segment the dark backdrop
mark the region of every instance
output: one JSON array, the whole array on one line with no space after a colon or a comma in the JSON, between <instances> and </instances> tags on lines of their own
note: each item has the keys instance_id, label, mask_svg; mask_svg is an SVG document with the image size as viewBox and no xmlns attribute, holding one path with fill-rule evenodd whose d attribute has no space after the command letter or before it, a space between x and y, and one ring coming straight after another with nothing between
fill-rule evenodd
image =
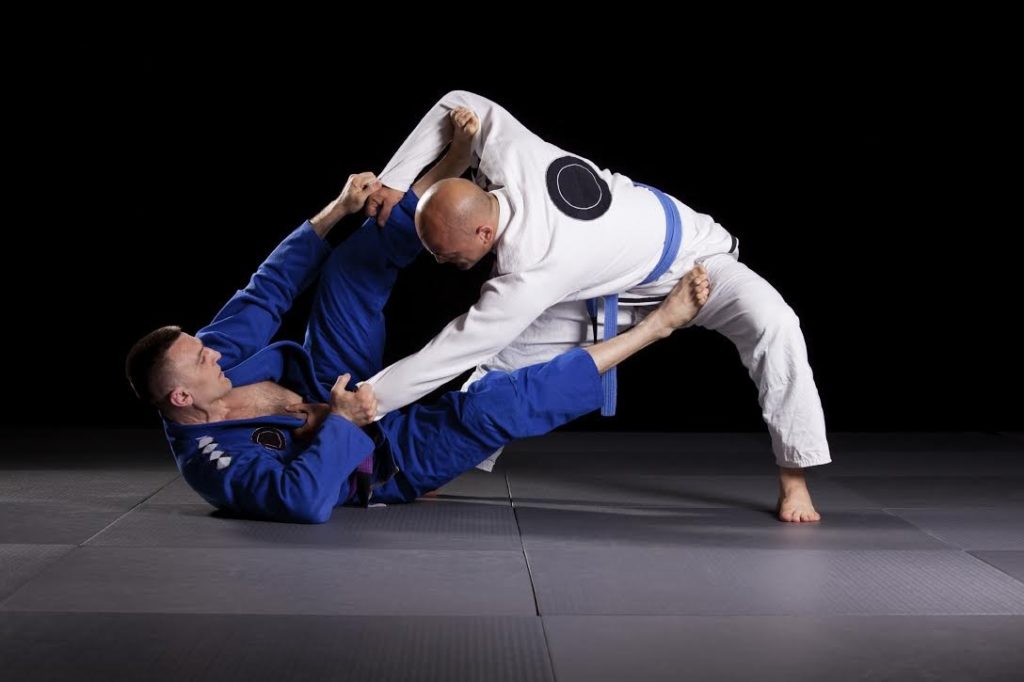
<instances>
[{"instance_id":1,"label":"dark backdrop","mask_svg":"<svg viewBox=\"0 0 1024 682\"><path fill-rule=\"evenodd\" d=\"M7 304L3 354L8 373L3 425L154 425L152 413L134 401L123 378L123 355L139 335L160 324L176 323L193 332L211 317L283 235L335 197L349 172L380 169L426 110L448 89L470 89L496 100L537 133L572 152L670 192L697 210L712 215L742 241L742 259L776 286L800 316L830 430L1020 429L1019 311L1018 250L1019 139L1010 83L999 66L957 63L881 65L760 64L756 60L712 72L674 64L621 77L584 67L556 71L542 66L498 69L455 67L419 73L404 66L365 81L354 66L226 55L202 60L142 53L65 60L41 82L22 81L8 141L19 180L10 184L12 212L3 285ZM628 362L620 372L620 415L614 419L586 418L581 427L629 430L742 430L762 428L754 389L727 340L695 329L678 335ZM473 301L484 271L461 273L422 258L400 282L390 307L391 359L413 351ZM301 320L291 320L286 332L301 334Z\"/></svg>"}]
</instances>

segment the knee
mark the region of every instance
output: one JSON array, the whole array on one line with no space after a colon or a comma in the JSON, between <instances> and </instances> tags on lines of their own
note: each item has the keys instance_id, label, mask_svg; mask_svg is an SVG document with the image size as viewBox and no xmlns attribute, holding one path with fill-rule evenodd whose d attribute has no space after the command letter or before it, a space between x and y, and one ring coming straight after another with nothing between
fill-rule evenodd
<instances>
[{"instance_id":1,"label":"knee","mask_svg":"<svg viewBox=\"0 0 1024 682\"><path fill-rule=\"evenodd\" d=\"M799 319L794 310L778 295L762 298L749 308L749 315L753 327L758 331L760 336L783 336L799 330Z\"/></svg>"},{"instance_id":2,"label":"knee","mask_svg":"<svg viewBox=\"0 0 1024 682\"><path fill-rule=\"evenodd\" d=\"M466 394L465 409L466 421L481 439L498 446L503 445L514 438L523 437L527 429L519 403L514 376L508 372L492 371L470 386Z\"/></svg>"}]
</instances>

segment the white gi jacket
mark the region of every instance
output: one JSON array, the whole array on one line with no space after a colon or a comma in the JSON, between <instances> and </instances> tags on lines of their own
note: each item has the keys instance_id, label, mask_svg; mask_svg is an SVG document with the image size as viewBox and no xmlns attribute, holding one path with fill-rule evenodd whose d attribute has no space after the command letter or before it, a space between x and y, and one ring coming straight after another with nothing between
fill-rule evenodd
<instances>
[{"instance_id":1,"label":"white gi jacket","mask_svg":"<svg viewBox=\"0 0 1024 682\"><path fill-rule=\"evenodd\" d=\"M426 115L379 175L384 185L405 192L424 166L435 160L450 139L448 112L461 105L476 112L481 127L473 142L473 152L489 189L500 203L495 276L483 285L479 299L468 312L451 322L419 352L389 366L371 378L383 413L407 405L463 372L485 362L518 337L544 310L561 301L584 300L624 291L636 296L663 296L693 264L700 251L728 252L733 238L718 224L677 201L683 225L683 244L672 267L657 281L637 287L651 272L661 256L666 231L664 211L654 195L625 176L600 168L537 137L497 103L469 92L454 91L444 96Z\"/></svg>"}]
</instances>

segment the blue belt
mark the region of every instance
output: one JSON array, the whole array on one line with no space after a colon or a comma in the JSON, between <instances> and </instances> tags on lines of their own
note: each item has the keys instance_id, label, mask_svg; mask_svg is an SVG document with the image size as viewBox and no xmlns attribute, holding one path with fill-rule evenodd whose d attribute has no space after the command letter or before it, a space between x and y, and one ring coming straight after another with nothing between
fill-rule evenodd
<instances>
[{"instance_id":1,"label":"blue belt","mask_svg":"<svg viewBox=\"0 0 1024 682\"><path fill-rule=\"evenodd\" d=\"M651 272L638 286L653 282L662 276L676 259L682 240L682 221L677 208L671 198L656 188L637 183L637 186L646 188L654 194L662 205L666 219L666 235L660 260ZM616 408L617 386L617 369L613 367L603 375L604 402L601 411L602 416L614 416ZM604 341L611 340L617 332L618 294L604 296ZM595 344L597 341L597 298L586 301L593 329Z\"/></svg>"}]
</instances>

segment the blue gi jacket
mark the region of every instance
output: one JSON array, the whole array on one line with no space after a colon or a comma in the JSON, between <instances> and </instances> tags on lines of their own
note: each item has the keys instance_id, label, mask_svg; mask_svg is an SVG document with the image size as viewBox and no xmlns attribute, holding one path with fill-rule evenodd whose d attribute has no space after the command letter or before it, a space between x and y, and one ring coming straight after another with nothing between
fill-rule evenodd
<instances>
[{"instance_id":1,"label":"blue gi jacket","mask_svg":"<svg viewBox=\"0 0 1024 682\"><path fill-rule=\"evenodd\" d=\"M348 501L355 491L349 476L374 449L373 441L358 427L344 418L331 414L311 441L295 440L290 432L304 423L302 417L274 416L200 424L179 424L164 419L165 432L184 479L212 505L232 512L287 521L314 523L326 521L335 505ZM205 345L221 353L220 366L235 387L269 380L293 390L310 402L329 402L329 393L314 379L313 364L305 349L293 342L283 341L267 345L279 328L283 315L317 274L330 249L307 221L286 238L261 265L246 288L235 294L209 325L196 334Z\"/></svg>"}]
</instances>

